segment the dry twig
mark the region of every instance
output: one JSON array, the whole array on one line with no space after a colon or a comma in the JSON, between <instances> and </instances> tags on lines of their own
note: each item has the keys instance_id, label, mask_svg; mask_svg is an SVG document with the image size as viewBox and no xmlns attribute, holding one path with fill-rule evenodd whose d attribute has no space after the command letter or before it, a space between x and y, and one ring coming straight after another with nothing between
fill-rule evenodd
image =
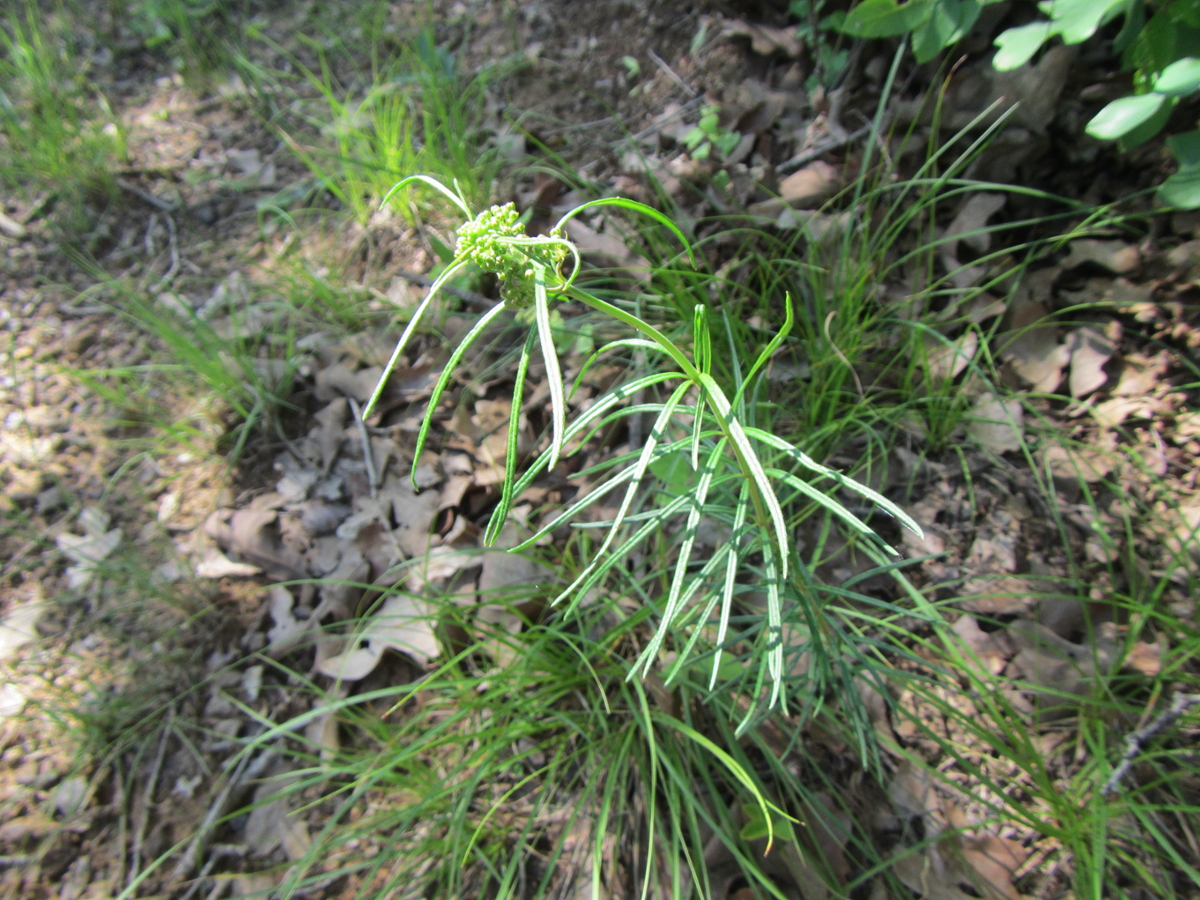
<instances>
[{"instance_id":1,"label":"dry twig","mask_svg":"<svg viewBox=\"0 0 1200 900\"><path fill-rule=\"evenodd\" d=\"M1126 748L1119 763L1101 788L1101 795L1107 797L1114 795L1117 791L1121 782L1131 769L1136 759L1152 739L1175 724L1178 719L1193 706L1200 705L1200 694L1176 694L1169 708L1161 712L1147 725L1126 736Z\"/></svg>"}]
</instances>

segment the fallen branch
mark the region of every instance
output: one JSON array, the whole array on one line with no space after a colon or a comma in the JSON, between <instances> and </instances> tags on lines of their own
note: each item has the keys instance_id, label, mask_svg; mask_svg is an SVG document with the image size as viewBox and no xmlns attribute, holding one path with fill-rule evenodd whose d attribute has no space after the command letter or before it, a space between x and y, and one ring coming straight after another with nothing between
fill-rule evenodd
<instances>
[{"instance_id":1,"label":"fallen branch","mask_svg":"<svg viewBox=\"0 0 1200 900\"><path fill-rule=\"evenodd\" d=\"M1176 694L1169 708L1159 713L1150 724L1127 735L1125 740L1126 748L1119 763L1101 788L1101 795L1107 797L1115 794L1121 782L1131 769L1136 759L1151 740L1174 725L1179 718L1192 707L1200 704L1200 694Z\"/></svg>"}]
</instances>

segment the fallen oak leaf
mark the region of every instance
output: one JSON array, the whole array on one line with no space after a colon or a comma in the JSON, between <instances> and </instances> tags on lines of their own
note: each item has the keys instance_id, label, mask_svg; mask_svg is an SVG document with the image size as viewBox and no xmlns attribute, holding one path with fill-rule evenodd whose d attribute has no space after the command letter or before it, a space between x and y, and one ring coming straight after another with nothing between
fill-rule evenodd
<instances>
[{"instance_id":1,"label":"fallen oak leaf","mask_svg":"<svg viewBox=\"0 0 1200 900\"><path fill-rule=\"evenodd\" d=\"M742 19L724 19L721 25L723 37L745 37L750 39L751 49L761 55L771 55L779 52L790 58L795 58L801 55L803 48L793 29L779 28L750 23Z\"/></svg>"}]
</instances>

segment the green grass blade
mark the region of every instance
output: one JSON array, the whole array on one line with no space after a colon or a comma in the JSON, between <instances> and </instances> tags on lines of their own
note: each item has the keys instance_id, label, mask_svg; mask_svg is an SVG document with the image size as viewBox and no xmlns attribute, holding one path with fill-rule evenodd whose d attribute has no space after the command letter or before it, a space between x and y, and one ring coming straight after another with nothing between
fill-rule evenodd
<instances>
[{"instance_id":1,"label":"green grass blade","mask_svg":"<svg viewBox=\"0 0 1200 900\"><path fill-rule=\"evenodd\" d=\"M770 359L790 333L795 323L794 307L789 293L785 293L785 323L761 352L744 377L740 379L740 384L734 398L733 406L738 407L742 399L742 393L755 375Z\"/></svg>"},{"instance_id":2,"label":"green grass blade","mask_svg":"<svg viewBox=\"0 0 1200 900\"><path fill-rule=\"evenodd\" d=\"M585 203L566 213L553 228L551 232L560 232L565 223L588 208L603 206L615 206L642 214L652 219L670 230L685 248L692 266L696 266L696 258L692 246L678 226L668 217L650 206L625 198L612 197L593 200Z\"/></svg>"},{"instance_id":3,"label":"green grass blade","mask_svg":"<svg viewBox=\"0 0 1200 900\"><path fill-rule=\"evenodd\" d=\"M436 179L427 175L419 174L406 177L392 187L382 199L380 206L385 205L395 193L402 190L413 181L420 181L438 190L454 203L465 215L470 220L474 215L464 200Z\"/></svg>"}]
</instances>

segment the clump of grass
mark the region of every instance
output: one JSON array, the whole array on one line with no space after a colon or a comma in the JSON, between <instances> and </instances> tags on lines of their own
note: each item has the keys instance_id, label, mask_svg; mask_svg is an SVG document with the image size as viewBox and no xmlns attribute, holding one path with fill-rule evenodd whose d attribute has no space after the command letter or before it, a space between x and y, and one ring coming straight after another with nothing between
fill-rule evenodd
<instances>
[{"instance_id":1,"label":"clump of grass","mask_svg":"<svg viewBox=\"0 0 1200 900\"><path fill-rule=\"evenodd\" d=\"M212 85L213 77L230 63L231 55L228 45L230 38L230 21L242 4L236 0L137 0L137 2L120 4L124 9L114 10L114 21L129 22L148 49L167 52L175 68L181 73L186 83L198 93L205 93Z\"/></svg>"},{"instance_id":2,"label":"clump of grass","mask_svg":"<svg viewBox=\"0 0 1200 900\"><path fill-rule=\"evenodd\" d=\"M459 70L452 54L436 43L431 28L425 28L393 55L383 52L383 34L375 28L353 47L336 38L327 43L304 38L302 45L316 60L311 64L257 32L251 32L289 60L296 75L266 70L243 57L240 62L244 78L264 95L271 94L269 118L280 136L329 191L360 223L365 223L379 210L381 200L405 174L419 169L458 183L472 203L482 204L489 198L498 168L497 156L485 146L486 136L481 129L486 75L466 76ZM309 95L299 102L304 111L297 120L276 112L279 93L292 92ZM397 205L403 218L413 216L406 201ZM299 81L294 88L282 86L288 81ZM365 68L358 62L365 57L370 63Z\"/></svg>"},{"instance_id":3,"label":"clump of grass","mask_svg":"<svg viewBox=\"0 0 1200 900\"><path fill-rule=\"evenodd\" d=\"M103 94L87 80L87 67L75 50L76 34L53 25L71 20L60 11L57 16L45 16L36 3L26 2L21 13L8 18L0 29L0 179L7 187L25 191L49 190L62 195L65 203L77 202L88 193L108 194L113 188L111 166L123 151L123 140L117 121Z\"/></svg>"}]
</instances>

